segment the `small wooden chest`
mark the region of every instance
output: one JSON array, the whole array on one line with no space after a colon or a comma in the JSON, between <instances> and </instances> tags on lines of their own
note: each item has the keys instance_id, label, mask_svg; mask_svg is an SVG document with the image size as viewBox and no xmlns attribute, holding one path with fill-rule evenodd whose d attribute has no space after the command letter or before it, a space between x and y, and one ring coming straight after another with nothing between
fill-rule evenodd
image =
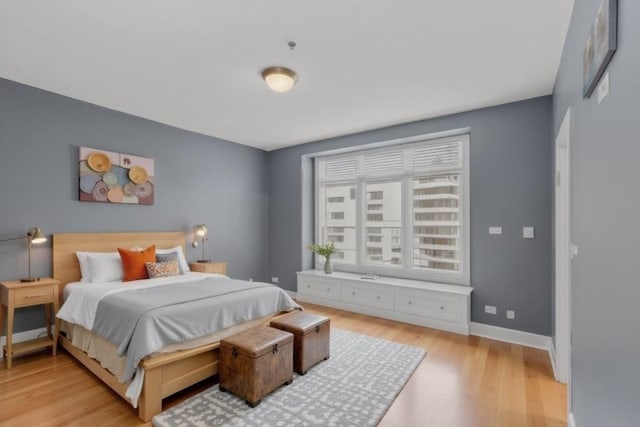
<instances>
[{"instance_id":1,"label":"small wooden chest","mask_svg":"<svg viewBox=\"0 0 640 427\"><path fill-rule=\"evenodd\" d=\"M282 385L291 383L293 376L293 334L265 326L248 330L226 338L220 341L220 354L219 387L220 391L229 391L245 400L249 406L254 407L259 404L262 398Z\"/></svg>"},{"instance_id":2,"label":"small wooden chest","mask_svg":"<svg viewBox=\"0 0 640 427\"><path fill-rule=\"evenodd\" d=\"M329 358L330 354L330 319L326 317L316 315L303 312L296 312L272 321L271 326L294 334L294 368L300 375L304 375L309 369L318 363Z\"/></svg>"}]
</instances>

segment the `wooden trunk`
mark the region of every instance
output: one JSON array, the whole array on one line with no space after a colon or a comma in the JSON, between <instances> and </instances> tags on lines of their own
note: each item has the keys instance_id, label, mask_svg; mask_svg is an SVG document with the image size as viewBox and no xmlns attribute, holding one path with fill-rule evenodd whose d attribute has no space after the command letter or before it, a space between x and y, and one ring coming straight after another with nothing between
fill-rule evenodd
<instances>
[{"instance_id":1,"label":"wooden trunk","mask_svg":"<svg viewBox=\"0 0 640 427\"><path fill-rule=\"evenodd\" d=\"M229 391L245 400L252 408L261 402L262 398L282 385L291 383L293 376L293 335L287 332L265 326L254 328L221 340L220 345L219 386L221 391Z\"/></svg>"},{"instance_id":2,"label":"wooden trunk","mask_svg":"<svg viewBox=\"0 0 640 427\"><path fill-rule=\"evenodd\" d=\"M294 336L294 368L299 374L304 375L312 367L323 360L327 360L330 356L330 319L326 317L310 314L303 312L296 312L282 317L269 323L272 327L292 333Z\"/></svg>"}]
</instances>

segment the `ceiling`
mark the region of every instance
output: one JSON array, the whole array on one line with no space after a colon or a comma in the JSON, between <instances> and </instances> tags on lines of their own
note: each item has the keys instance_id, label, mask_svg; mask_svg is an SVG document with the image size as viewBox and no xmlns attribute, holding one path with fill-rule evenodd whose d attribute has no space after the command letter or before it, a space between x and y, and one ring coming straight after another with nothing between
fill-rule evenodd
<instances>
[{"instance_id":1,"label":"ceiling","mask_svg":"<svg viewBox=\"0 0 640 427\"><path fill-rule=\"evenodd\" d=\"M0 77L184 129L267 150L335 136L551 94L574 0L234 0L117 0L105 1L67 0L0 0ZM299 74L298 84L288 93L270 92L260 75L262 68L276 65L289 66ZM293 51L286 45L291 39L298 44Z\"/></svg>"}]
</instances>

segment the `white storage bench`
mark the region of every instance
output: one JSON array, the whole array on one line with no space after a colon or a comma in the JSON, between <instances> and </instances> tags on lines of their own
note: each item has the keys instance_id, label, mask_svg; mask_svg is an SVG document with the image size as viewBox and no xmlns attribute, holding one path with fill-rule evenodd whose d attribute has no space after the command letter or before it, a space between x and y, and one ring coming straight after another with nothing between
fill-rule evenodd
<instances>
[{"instance_id":1,"label":"white storage bench","mask_svg":"<svg viewBox=\"0 0 640 427\"><path fill-rule=\"evenodd\" d=\"M308 270L297 273L297 301L312 303L409 323L448 331L465 335L469 335L470 319L470 296L473 288L469 286L441 284L436 283L386 277L380 277L375 280L364 279L358 274L338 272L327 274L320 270Z\"/></svg>"}]
</instances>

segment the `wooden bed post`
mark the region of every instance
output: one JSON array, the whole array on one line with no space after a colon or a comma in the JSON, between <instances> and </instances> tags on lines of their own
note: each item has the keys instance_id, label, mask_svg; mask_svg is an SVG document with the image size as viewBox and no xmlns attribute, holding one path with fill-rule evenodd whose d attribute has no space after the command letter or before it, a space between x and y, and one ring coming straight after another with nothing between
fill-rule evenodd
<instances>
[{"instance_id":1,"label":"wooden bed post","mask_svg":"<svg viewBox=\"0 0 640 427\"><path fill-rule=\"evenodd\" d=\"M152 369L145 372L144 382L138 409L139 414L139 418L146 422L150 422L153 416L161 412L162 412L162 373L161 369Z\"/></svg>"}]
</instances>

